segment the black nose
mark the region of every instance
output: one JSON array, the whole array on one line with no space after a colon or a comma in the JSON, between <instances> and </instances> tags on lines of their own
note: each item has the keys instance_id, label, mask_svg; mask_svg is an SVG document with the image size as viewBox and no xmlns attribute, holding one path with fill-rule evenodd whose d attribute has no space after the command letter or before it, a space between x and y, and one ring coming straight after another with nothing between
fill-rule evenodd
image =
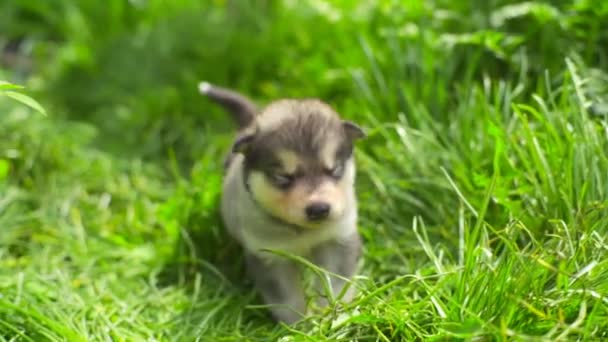
<instances>
[{"instance_id":1,"label":"black nose","mask_svg":"<svg viewBox=\"0 0 608 342\"><path fill-rule=\"evenodd\" d=\"M315 221L322 220L328 217L330 210L330 206L326 203L319 202L317 203L313 203L307 206L305 210L307 218L311 221Z\"/></svg>"}]
</instances>

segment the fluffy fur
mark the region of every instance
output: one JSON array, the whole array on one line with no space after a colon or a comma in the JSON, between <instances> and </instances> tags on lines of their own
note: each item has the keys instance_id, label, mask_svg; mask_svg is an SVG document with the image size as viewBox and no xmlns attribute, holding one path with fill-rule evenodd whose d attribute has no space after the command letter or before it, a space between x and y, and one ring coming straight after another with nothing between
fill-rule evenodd
<instances>
[{"instance_id":1,"label":"fluffy fur","mask_svg":"<svg viewBox=\"0 0 608 342\"><path fill-rule=\"evenodd\" d=\"M358 126L341 118L329 105L315 99L291 99L275 101L258 112L248 99L235 92L201 82L200 91L225 107L233 116L239 128L232 150L227 158L221 207L222 216L227 230L244 247L248 272L267 304L276 304L270 309L277 320L292 323L300 319L307 311L301 276L296 263L263 250L270 249L281 250L301 256L332 273L348 278L354 276L362 245L357 229L357 205L354 187L356 170L353 155L353 143L365 135ZM346 282L338 277L330 277L333 295L340 293ZM342 300L350 300L354 293L350 290Z\"/></svg>"}]
</instances>

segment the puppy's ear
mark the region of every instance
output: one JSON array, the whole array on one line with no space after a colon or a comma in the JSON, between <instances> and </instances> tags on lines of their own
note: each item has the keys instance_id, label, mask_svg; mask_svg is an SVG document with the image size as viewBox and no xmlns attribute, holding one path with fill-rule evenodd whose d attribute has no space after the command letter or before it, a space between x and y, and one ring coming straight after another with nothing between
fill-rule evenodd
<instances>
[{"instance_id":1,"label":"puppy's ear","mask_svg":"<svg viewBox=\"0 0 608 342\"><path fill-rule=\"evenodd\" d=\"M235 153L239 153L246 154L249 147L250 147L251 143L255 137L255 133L246 133L237 137L232 147L232 152Z\"/></svg>"},{"instance_id":2,"label":"puppy's ear","mask_svg":"<svg viewBox=\"0 0 608 342\"><path fill-rule=\"evenodd\" d=\"M367 135L361 127L352 122L348 121L343 121L342 124L344 130L349 138L354 141L355 140L361 139L366 137Z\"/></svg>"},{"instance_id":3,"label":"puppy's ear","mask_svg":"<svg viewBox=\"0 0 608 342\"><path fill-rule=\"evenodd\" d=\"M250 126L245 129L240 131L232 147L232 153L239 153L246 154L252 142L257 135L259 131L259 127L255 124Z\"/></svg>"}]
</instances>

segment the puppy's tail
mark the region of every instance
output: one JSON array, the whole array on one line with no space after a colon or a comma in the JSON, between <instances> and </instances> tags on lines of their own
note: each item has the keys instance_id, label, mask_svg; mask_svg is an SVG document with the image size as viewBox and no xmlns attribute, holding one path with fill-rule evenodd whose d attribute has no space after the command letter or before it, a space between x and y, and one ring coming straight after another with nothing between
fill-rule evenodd
<instances>
[{"instance_id":1,"label":"puppy's tail","mask_svg":"<svg viewBox=\"0 0 608 342\"><path fill-rule=\"evenodd\" d=\"M249 99L234 91L216 86L206 82L201 82L199 85L199 91L203 94L207 96L230 112L237 123L239 129L245 128L252 123L256 114L256 107Z\"/></svg>"}]
</instances>

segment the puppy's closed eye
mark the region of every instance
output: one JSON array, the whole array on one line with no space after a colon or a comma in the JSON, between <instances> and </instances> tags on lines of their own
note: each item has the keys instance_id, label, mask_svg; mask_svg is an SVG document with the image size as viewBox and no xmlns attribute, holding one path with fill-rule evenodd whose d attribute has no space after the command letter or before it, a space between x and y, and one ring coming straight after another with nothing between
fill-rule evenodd
<instances>
[{"instance_id":1,"label":"puppy's closed eye","mask_svg":"<svg viewBox=\"0 0 608 342\"><path fill-rule=\"evenodd\" d=\"M286 189L290 187L293 183L295 179L296 178L292 175L280 172L281 171L268 171L266 174L267 178L269 179L272 184L282 189Z\"/></svg>"},{"instance_id":2,"label":"puppy's closed eye","mask_svg":"<svg viewBox=\"0 0 608 342\"><path fill-rule=\"evenodd\" d=\"M326 171L328 175L329 175L333 178L338 179L342 177L344 173L344 164L342 163L337 163L334 167Z\"/></svg>"}]
</instances>

